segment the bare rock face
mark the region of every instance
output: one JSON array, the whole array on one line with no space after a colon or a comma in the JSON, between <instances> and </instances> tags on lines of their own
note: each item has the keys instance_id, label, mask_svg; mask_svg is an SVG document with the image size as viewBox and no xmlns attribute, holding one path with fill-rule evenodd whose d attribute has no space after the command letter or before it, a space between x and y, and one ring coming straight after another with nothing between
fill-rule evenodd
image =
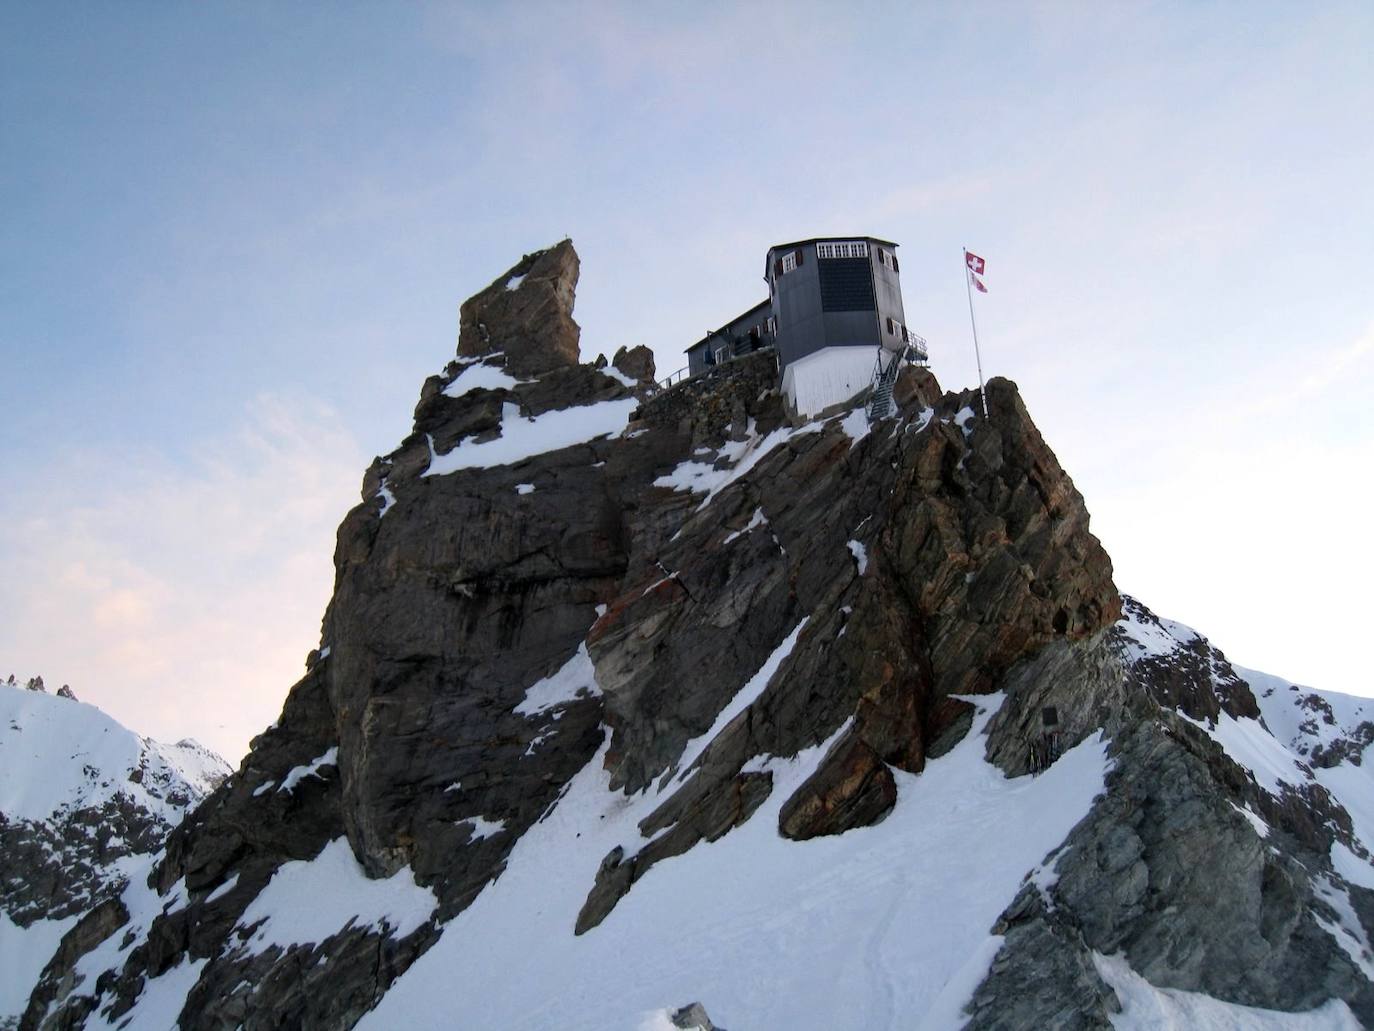
<instances>
[{"instance_id":1,"label":"bare rock face","mask_svg":"<svg viewBox=\"0 0 1374 1031\"><path fill-rule=\"evenodd\" d=\"M459 358L500 354L505 355L505 366L515 375L530 376L578 364L580 331L571 314L581 264L570 240L564 240L554 247L528 255L488 287L460 306Z\"/></svg>"},{"instance_id":2,"label":"bare rock face","mask_svg":"<svg viewBox=\"0 0 1374 1031\"><path fill-rule=\"evenodd\" d=\"M641 345L630 349L622 347L618 349L611 361L611 365L622 373L639 382L653 384L655 375L655 365L652 350L646 346Z\"/></svg>"},{"instance_id":3,"label":"bare rock face","mask_svg":"<svg viewBox=\"0 0 1374 1031\"><path fill-rule=\"evenodd\" d=\"M776 355L756 352L661 393L643 348L581 366L572 307L578 256L566 241L526 258L462 306L458 357L422 386L412 433L365 472L362 499L338 528L335 590L306 673L237 771L175 831L141 887L69 935L25 1014L25 1028L73 1027L95 1010L114 1023L133 1013L150 977L198 963L178 1019L185 1028L351 1027L504 869L513 848L601 751L612 791L657 792L638 838L606 853L568 934L591 932L646 877L750 821L778 788L758 760L816 748L820 766L780 803L777 832L794 840L841 834L883 820L896 804L898 775L918 774L970 731L973 695L1006 696L987 728L986 757L1011 776L1034 772L1091 734L1110 734L1117 763L1107 793L1064 845L1058 892L1048 902L1032 884L1001 918L1006 945L972 1003L975 1027L1102 1027L1117 1001L1093 965L1092 950L1123 949L1155 982L1197 985L1291 1010L1327 991L1364 1004L1361 983L1311 932L1314 892L1294 855L1318 868L1344 813L1318 796L1268 801L1173 705L1195 714L1249 712L1255 698L1207 651L1156 667L1138 665L1115 630L1123 605L1081 497L1030 419L1014 383L990 380L984 410L976 392L944 393L928 370L904 369L894 389L897 417L870 428L861 411L795 422L777 391ZM406 887L426 906L416 921L349 922L311 941L264 941L255 904L281 876L344 850L353 874ZM1205 869L1208 841L1246 876L1232 930L1269 943L1231 955L1257 972L1224 979L1203 972L1227 932L1206 930L1199 900L1226 889L1223 872ZM1232 803L1251 806L1295 843L1278 858L1246 839Z\"/></svg>"}]
</instances>

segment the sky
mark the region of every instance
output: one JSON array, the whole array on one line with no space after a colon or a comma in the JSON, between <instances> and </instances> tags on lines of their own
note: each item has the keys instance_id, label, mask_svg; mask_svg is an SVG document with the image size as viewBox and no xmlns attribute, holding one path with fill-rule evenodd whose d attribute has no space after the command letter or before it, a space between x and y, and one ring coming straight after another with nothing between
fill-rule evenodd
<instances>
[{"instance_id":1,"label":"sky","mask_svg":"<svg viewBox=\"0 0 1374 1031\"><path fill-rule=\"evenodd\" d=\"M454 356L458 305L530 251L571 235L583 261L577 304L584 358L648 343L664 375L684 365L682 348L764 297L762 257L771 243L818 235L875 235L898 242L907 322L929 340L931 366L947 389L977 384L960 248L988 260L977 316L986 373L1016 379L1035 419L1085 498L1122 590L1205 633L1236 662L1326 689L1374 695L1366 644L1374 566L1368 531L1374 486L1374 4L1358 3L339 4L0 4L0 677L41 675L160 740L194 736L236 763L251 736L273 721L313 646L332 585L334 527L358 498L363 468L406 435L421 382Z\"/></svg>"}]
</instances>

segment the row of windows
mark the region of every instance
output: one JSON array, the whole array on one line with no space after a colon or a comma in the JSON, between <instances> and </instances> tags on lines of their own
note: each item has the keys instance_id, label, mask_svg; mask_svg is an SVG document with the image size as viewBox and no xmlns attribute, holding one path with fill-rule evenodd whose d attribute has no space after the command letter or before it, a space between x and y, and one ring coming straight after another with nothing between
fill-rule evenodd
<instances>
[{"instance_id":1,"label":"row of windows","mask_svg":"<svg viewBox=\"0 0 1374 1031\"><path fill-rule=\"evenodd\" d=\"M850 241L846 242L817 243L817 256L822 259L835 258L859 258L868 256L868 245L866 241Z\"/></svg>"}]
</instances>

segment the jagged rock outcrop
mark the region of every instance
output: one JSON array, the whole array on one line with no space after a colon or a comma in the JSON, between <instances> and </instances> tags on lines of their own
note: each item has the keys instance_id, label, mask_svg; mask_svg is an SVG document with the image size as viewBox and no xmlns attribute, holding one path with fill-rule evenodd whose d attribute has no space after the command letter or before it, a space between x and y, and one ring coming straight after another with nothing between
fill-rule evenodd
<instances>
[{"instance_id":1,"label":"jagged rock outcrop","mask_svg":"<svg viewBox=\"0 0 1374 1031\"><path fill-rule=\"evenodd\" d=\"M1032 1027L1107 1028L1116 1001L1093 968L1093 956L1124 955L1132 970L1159 987L1200 993L1248 1006L1287 1011L1312 1010L1333 999L1344 1000L1365 1023L1374 1018L1374 998L1368 942L1374 935L1374 892L1332 870L1334 846L1364 851L1340 802L1294 763L1287 782L1272 783L1230 755L1209 730L1225 717L1254 724L1250 732L1268 733L1252 687L1215 647L1188 628L1162 620L1135 599L1125 598L1126 617L1112 629L1109 644L1122 668L1125 691L1103 725L1111 727L1114 764L1105 795L1045 865L1051 873L1026 884L994 929L1007 940L972 1003L971 1029Z\"/></svg>"},{"instance_id":2,"label":"jagged rock outcrop","mask_svg":"<svg viewBox=\"0 0 1374 1031\"><path fill-rule=\"evenodd\" d=\"M623 837L566 824L564 841L600 841L585 871L570 875L557 932L591 949L627 931L623 911L668 872L767 824L768 840L796 850L881 837L947 756L1001 781L1054 770L1059 756L1109 749L1112 766L1097 804L1084 789L1079 824L1018 896L1013 875L996 933L1005 937L970 1005L975 1027L1101 1027L1119 1002L1095 957L1120 951L1150 982L1290 1011L1336 997L1369 1014L1369 980L1328 929L1374 907L1331 866L1334 840L1360 858L1362 846L1339 802L1316 780L1267 791L1195 721L1258 720L1261 698L1225 659L1120 598L1081 497L1032 422L1014 384L994 377L984 392L944 393L928 370L904 369L894 391L897 416L870 428L861 407L809 423L792 417L777 389L776 356L756 352L664 392L643 347L583 366L572 308L578 256L566 241L524 259L461 307L458 357L423 384L411 434L365 472L362 499L338 528L335 592L305 674L236 772L174 832L147 876L69 933L25 1015L26 1028L76 1027L89 1013L136 1022L161 984L182 984L178 1010L183 1028L349 1027L426 968L492 891L528 868L527 845L554 824L635 813ZM300 892L358 900L293 923L273 906ZM1207 904L1220 898L1231 910L1212 930ZM472 1026L502 1027L499 1017L473 1011ZM605 805L565 814L570 797ZM1251 818L1273 829L1262 844Z\"/></svg>"}]
</instances>

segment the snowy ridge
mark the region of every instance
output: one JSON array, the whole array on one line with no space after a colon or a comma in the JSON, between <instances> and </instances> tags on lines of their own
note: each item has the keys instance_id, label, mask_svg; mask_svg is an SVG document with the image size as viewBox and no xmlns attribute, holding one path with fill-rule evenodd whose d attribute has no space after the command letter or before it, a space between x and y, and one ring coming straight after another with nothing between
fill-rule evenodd
<instances>
[{"instance_id":1,"label":"snowy ridge","mask_svg":"<svg viewBox=\"0 0 1374 1031\"><path fill-rule=\"evenodd\" d=\"M183 815L231 773L223 759L191 739L168 745L138 736L92 705L69 698L0 683L0 830L5 854L0 855L0 972L0 1026L21 1013L43 968L82 910L107 894L118 892L138 873L146 874L149 856Z\"/></svg>"},{"instance_id":2,"label":"snowy ridge","mask_svg":"<svg viewBox=\"0 0 1374 1031\"><path fill-rule=\"evenodd\" d=\"M179 821L186 806L204 796L231 772L224 760L191 739L168 746L136 735L94 706L69 699L0 684L0 811L8 820L46 821L64 812L101 807L119 795L171 825Z\"/></svg>"},{"instance_id":3,"label":"snowy ridge","mask_svg":"<svg viewBox=\"0 0 1374 1031\"><path fill-rule=\"evenodd\" d=\"M1260 718L1234 716L1224 710L1214 719L1195 719L1180 710L1180 714L1215 740L1232 760L1248 771L1258 786L1277 800L1320 784L1351 817L1351 846L1337 839L1329 850L1332 869L1345 884L1374 889L1374 768L1367 753L1374 736L1374 700L1301 687L1283 678L1235 666L1193 629L1165 619L1154 622L1136 600L1124 598L1123 619L1115 626L1125 645L1127 663L1196 663L1200 649L1204 654L1211 689L1223 697L1238 683L1247 689L1259 706ZM1318 921L1365 972L1374 980L1374 952L1344 885L1327 879L1321 893L1336 915L1335 921L1318 915ZM1242 811L1261 837L1267 836L1267 826L1255 813ZM1270 1026L1240 1023L1226 1026Z\"/></svg>"}]
</instances>

